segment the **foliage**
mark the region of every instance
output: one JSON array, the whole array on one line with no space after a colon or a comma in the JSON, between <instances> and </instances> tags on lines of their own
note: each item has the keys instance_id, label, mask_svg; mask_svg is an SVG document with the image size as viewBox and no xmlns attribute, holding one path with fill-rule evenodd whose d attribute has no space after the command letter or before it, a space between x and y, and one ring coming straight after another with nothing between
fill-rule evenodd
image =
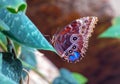
<instances>
[{"instance_id":1,"label":"foliage","mask_svg":"<svg viewBox=\"0 0 120 84\"><path fill-rule=\"evenodd\" d=\"M69 70L62 68L60 71L60 76L56 78L53 82L53 84L78 84L78 83L73 76Z\"/></svg>"},{"instance_id":2,"label":"foliage","mask_svg":"<svg viewBox=\"0 0 120 84\"><path fill-rule=\"evenodd\" d=\"M1 73L1 72L2 66L1 68L2 64L2 56L3 58L2 53L0 53L0 84L17 84L12 80L10 79L6 76Z\"/></svg>"},{"instance_id":3,"label":"foliage","mask_svg":"<svg viewBox=\"0 0 120 84\"><path fill-rule=\"evenodd\" d=\"M34 67L35 68L37 64L37 62L35 58L35 53L36 49L32 49L27 47L22 47L21 50L20 58L22 61L23 63L24 61L23 66L26 70L31 70L31 67ZM23 72L23 76L24 78L27 74ZM25 62L28 66L24 65Z\"/></svg>"},{"instance_id":4,"label":"foliage","mask_svg":"<svg viewBox=\"0 0 120 84\"><path fill-rule=\"evenodd\" d=\"M60 76L56 78L53 82L53 84L86 84L87 82L87 78L86 78L82 75L78 73L73 72L73 73L66 69L62 68L61 70L60 68Z\"/></svg>"},{"instance_id":5,"label":"foliage","mask_svg":"<svg viewBox=\"0 0 120 84\"><path fill-rule=\"evenodd\" d=\"M28 50L31 48L46 50L48 50L56 52L55 50L44 37L38 29L31 21L26 15L25 13L27 5L25 1L24 3L24 0L16 0L10 1L4 0L0 0L0 46L4 52L0 52L1 57L0 61L1 65L0 70L1 68L0 79L0 84L8 84L8 83L3 80L2 81L3 77L4 77L6 81L10 81L8 82L12 84L16 83L14 82L19 83L21 78L22 72L23 67L21 62L18 58L21 52L21 56L27 57L25 58L28 60L24 60L25 62L34 66L36 65L35 59L34 56L34 49ZM22 51L21 49L22 46ZM8 37L8 41L7 39ZM10 46L9 44L10 42ZM27 48L28 47L30 48Z\"/></svg>"},{"instance_id":6,"label":"foliage","mask_svg":"<svg viewBox=\"0 0 120 84\"><path fill-rule=\"evenodd\" d=\"M113 19L112 24L114 24L110 27L98 37L103 38L120 38L120 17L117 17Z\"/></svg>"},{"instance_id":7,"label":"foliage","mask_svg":"<svg viewBox=\"0 0 120 84\"><path fill-rule=\"evenodd\" d=\"M7 51L6 44L7 46L7 41L5 35L3 35L0 31L0 45L4 51Z\"/></svg>"},{"instance_id":8,"label":"foliage","mask_svg":"<svg viewBox=\"0 0 120 84\"><path fill-rule=\"evenodd\" d=\"M2 54L2 64L1 73L2 73L6 76L13 80L17 83L19 83L19 82L21 78L22 69L22 65L19 59L14 59L14 56L13 55L15 54L8 52L9 53L5 52L3 53Z\"/></svg>"},{"instance_id":9,"label":"foliage","mask_svg":"<svg viewBox=\"0 0 120 84\"><path fill-rule=\"evenodd\" d=\"M88 80L87 78L80 74L75 72L72 73L72 74L74 78L78 81L79 84L86 84Z\"/></svg>"}]
</instances>

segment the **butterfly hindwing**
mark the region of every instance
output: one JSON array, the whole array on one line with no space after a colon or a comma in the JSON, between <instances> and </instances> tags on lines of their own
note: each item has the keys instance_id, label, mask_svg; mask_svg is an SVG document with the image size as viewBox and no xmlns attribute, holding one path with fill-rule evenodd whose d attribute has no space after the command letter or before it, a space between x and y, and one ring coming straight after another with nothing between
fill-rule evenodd
<instances>
[{"instance_id":1,"label":"butterfly hindwing","mask_svg":"<svg viewBox=\"0 0 120 84\"><path fill-rule=\"evenodd\" d=\"M57 33L54 37L54 39L52 39L54 48L55 48L59 56L65 60L69 62L77 62L82 59L83 56L84 58L84 55L88 46L88 42L92 32L93 32L93 29L98 20L97 17L92 16L90 17L85 17L78 19L77 19L73 21L62 29L61 31Z\"/></svg>"}]
</instances>

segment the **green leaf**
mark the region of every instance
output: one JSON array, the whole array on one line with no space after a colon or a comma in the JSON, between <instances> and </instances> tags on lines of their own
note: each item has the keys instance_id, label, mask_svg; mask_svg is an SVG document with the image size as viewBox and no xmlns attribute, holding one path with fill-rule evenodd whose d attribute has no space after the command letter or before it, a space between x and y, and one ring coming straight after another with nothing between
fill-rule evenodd
<instances>
[{"instance_id":1,"label":"green leaf","mask_svg":"<svg viewBox=\"0 0 120 84\"><path fill-rule=\"evenodd\" d=\"M101 36L98 37L103 38L120 38L120 17L117 17L113 19L112 22L113 25L106 30L106 31L99 35Z\"/></svg>"},{"instance_id":2,"label":"green leaf","mask_svg":"<svg viewBox=\"0 0 120 84\"><path fill-rule=\"evenodd\" d=\"M113 26L112 26L109 28L98 37L102 38L120 38L120 25L115 25Z\"/></svg>"},{"instance_id":3,"label":"green leaf","mask_svg":"<svg viewBox=\"0 0 120 84\"><path fill-rule=\"evenodd\" d=\"M50 50L56 52L54 48L52 46L44 37L37 28L30 20L23 12L20 12L16 14L13 14L8 11L4 9L1 9L0 12L0 19L4 21L4 23L5 23L9 26L10 30L8 31L3 31L3 33L15 41L18 42L23 45L34 48L46 50Z\"/></svg>"},{"instance_id":4,"label":"green leaf","mask_svg":"<svg viewBox=\"0 0 120 84\"><path fill-rule=\"evenodd\" d=\"M1 70L2 62L2 53L0 53L0 72L1 74Z\"/></svg>"},{"instance_id":5,"label":"green leaf","mask_svg":"<svg viewBox=\"0 0 120 84\"><path fill-rule=\"evenodd\" d=\"M112 24L115 25L120 25L120 16L118 17L117 17L112 20Z\"/></svg>"},{"instance_id":6,"label":"green leaf","mask_svg":"<svg viewBox=\"0 0 120 84\"><path fill-rule=\"evenodd\" d=\"M0 84L18 84L16 83L12 80L7 77L1 73L0 74Z\"/></svg>"},{"instance_id":7,"label":"green leaf","mask_svg":"<svg viewBox=\"0 0 120 84\"><path fill-rule=\"evenodd\" d=\"M67 80L65 81L69 83L67 84L78 84L78 83L74 77L73 77L72 73L68 70L64 68L62 68L61 70L60 68L60 73L63 80Z\"/></svg>"},{"instance_id":8,"label":"green leaf","mask_svg":"<svg viewBox=\"0 0 120 84\"><path fill-rule=\"evenodd\" d=\"M0 8L7 8L10 12L15 13L19 12L20 11L25 11L27 7L27 5L25 1L23 0L0 0Z\"/></svg>"},{"instance_id":9,"label":"green leaf","mask_svg":"<svg viewBox=\"0 0 120 84\"><path fill-rule=\"evenodd\" d=\"M15 52L16 56L19 57L21 52L21 47L18 43L13 41L13 45Z\"/></svg>"},{"instance_id":10,"label":"green leaf","mask_svg":"<svg viewBox=\"0 0 120 84\"><path fill-rule=\"evenodd\" d=\"M0 18L0 31L4 31L2 30L8 31L9 29L9 28Z\"/></svg>"},{"instance_id":11,"label":"green leaf","mask_svg":"<svg viewBox=\"0 0 120 84\"><path fill-rule=\"evenodd\" d=\"M1 73L1 70L2 66L1 68L2 64L2 53L0 53L0 84L16 84L16 83Z\"/></svg>"},{"instance_id":12,"label":"green leaf","mask_svg":"<svg viewBox=\"0 0 120 84\"><path fill-rule=\"evenodd\" d=\"M22 60L23 61L30 65L35 67L37 63L35 56L36 49L26 48L28 47L22 47L21 49L22 51L20 57Z\"/></svg>"},{"instance_id":13,"label":"green leaf","mask_svg":"<svg viewBox=\"0 0 120 84\"><path fill-rule=\"evenodd\" d=\"M7 44L7 40L5 35L0 32L0 39L6 46Z\"/></svg>"},{"instance_id":14,"label":"green leaf","mask_svg":"<svg viewBox=\"0 0 120 84\"><path fill-rule=\"evenodd\" d=\"M59 77L55 78L55 79L52 84L72 84L70 83L62 78L63 77Z\"/></svg>"},{"instance_id":15,"label":"green leaf","mask_svg":"<svg viewBox=\"0 0 120 84\"><path fill-rule=\"evenodd\" d=\"M76 80L77 80L79 84L86 84L88 80L87 78L80 74L75 72L72 73L72 74Z\"/></svg>"},{"instance_id":16,"label":"green leaf","mask_svg":"<svg viewBox=\"0 0 120 84\"><path fill-rule=\"evenodd\" d=\"M2 60L2 69L1 67L2 75L3 73L6 77L10 77L9 78L17 83L19 83L21 78L22 68L22 64L20 60L13 57L15 56L11 53L3 52L2 55L3 55Z\"/></svg>"},{"instance_id":17,"label":"green leaf","mask_svg":"<svg viewBox=\"0 0 120 84\"><path fill-rule=\"evenodd\" d=\"M36 67L37 63L35 56L35 51L37 50L25 47L22 47L21 50L22 50L20 55L20 59L29 65L32 65L30 66ZM22 66L27 70L30 70L32 68L28 67ZM23 76L24 78L27 74L23 72Z\"/></svg>"},{"instance_id":18,"label":"green leaf","mask_svg":"<svg viewBox=\"0 0 120 84\"><path fill-rule=\"evenodd\" d=\"M0 47L5 51L7 51L7 45L6 47L7 43L6 36L4 35L0 32Z\"/></svg>"}]
</instances>

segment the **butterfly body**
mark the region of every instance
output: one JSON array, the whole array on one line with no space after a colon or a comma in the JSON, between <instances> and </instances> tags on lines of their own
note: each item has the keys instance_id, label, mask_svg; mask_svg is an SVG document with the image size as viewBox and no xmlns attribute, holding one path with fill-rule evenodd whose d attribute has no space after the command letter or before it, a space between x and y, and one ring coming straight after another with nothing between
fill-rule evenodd
<instances>
[{"instance_id":1,"label":"butterfly body","mask_svg":"<svg viewBox=\"0 0 120 84\"><path fill-rule=\"evenodd\" d=\"M93 29L97 21L97 17L84 17L73 21L62 29L60 32L54 35L53 40L52 38L53 43L52 43L57 52L59 56L65 60L67 60L69 62L77 62L84 57L85 51L86 53L86 49L88 45L89 36L90 38L92 31L93 33Z\"/></svg>"}]
</instances>

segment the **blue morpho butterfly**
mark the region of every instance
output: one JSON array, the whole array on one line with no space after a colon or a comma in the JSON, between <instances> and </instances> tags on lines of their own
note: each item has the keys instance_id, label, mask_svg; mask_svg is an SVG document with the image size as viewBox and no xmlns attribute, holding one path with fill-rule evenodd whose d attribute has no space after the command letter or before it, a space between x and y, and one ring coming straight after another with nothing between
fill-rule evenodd
<instances>
[{"instance_id":1,"label":"blue morpho butterfly","mask_svg":"<svg viewBox=\"0 0 120 84\"><path fill-rule=\"evenodd\" d=\"M88 42L89 38L90 37L92 32L93 32L93 27L94 29L96 22L97 24L98 18L96 17L93 16L89 17L85 17L78 19L77 19L73 21L62 29L61 31L57 33L53 36L52 41L53 46L56 50L59 56L65 60L72 63L75 62L75 63L82 59L83 58L85 53L88 46Z\"/></svg>"}]
</instances>

